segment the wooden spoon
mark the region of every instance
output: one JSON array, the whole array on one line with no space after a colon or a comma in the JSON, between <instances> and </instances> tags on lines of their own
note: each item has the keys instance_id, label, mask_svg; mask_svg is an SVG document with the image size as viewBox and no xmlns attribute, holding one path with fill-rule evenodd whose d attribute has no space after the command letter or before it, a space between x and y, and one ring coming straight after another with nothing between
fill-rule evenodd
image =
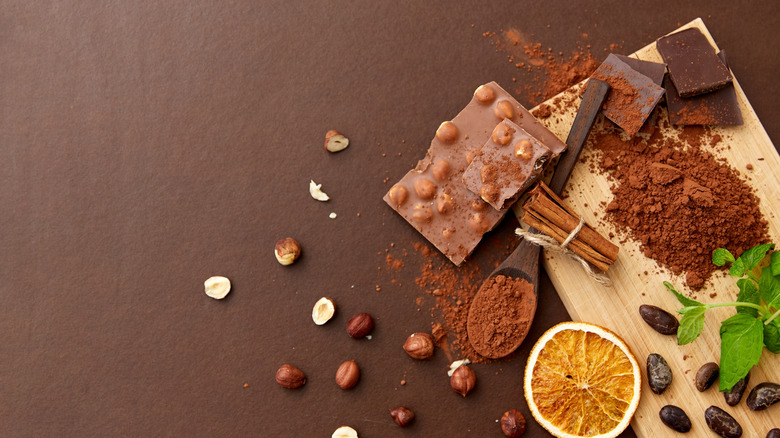
<instances>
[{"instance_id":1,"label":"wooden spoon","mask_svg":"<svg viewBox=\"0 0 780 438\"><path fill-rule=\"evenodd\" d=\"M528 334L536 309L538 294L539 263L540 247L524 239L496 270L490 275L472 300L467 322L467 330L470 343L480 355L490 358L499 358L508 355L518 347ZM552 179L549 184L550 189L557 194L561 193L572 170L610 88L606 82L594 79L590 79L566 141L567 149L560 157ZM514 289L527 289L517 296L508 296L499 292L501 288L507 289L509 282L516 284ZM513 312L508 312L506 308L496 312L495 307L516 306ZM531 232L539 232L532 228Z\"/></svg>"}]
</instances>

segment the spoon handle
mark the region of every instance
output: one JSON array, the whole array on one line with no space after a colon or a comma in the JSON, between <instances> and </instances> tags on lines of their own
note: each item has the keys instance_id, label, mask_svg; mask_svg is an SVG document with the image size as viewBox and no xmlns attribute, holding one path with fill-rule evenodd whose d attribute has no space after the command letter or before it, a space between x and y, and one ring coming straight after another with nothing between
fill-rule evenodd
<instances>
[{"instance_id":1,"label":"spoon handle","mask_svg":"<svg viewBox=\"0 0 780 438\"><path fill-rule=\"evenodd\" d=\"M553 192L560 195L578 159L581 150L586 141L592 126L610 89L609 85L605 82L590 78L587 87L569 133L566 141L567 149L560 157L553 176L548 185Z\"/></svg>"}]
</instances>

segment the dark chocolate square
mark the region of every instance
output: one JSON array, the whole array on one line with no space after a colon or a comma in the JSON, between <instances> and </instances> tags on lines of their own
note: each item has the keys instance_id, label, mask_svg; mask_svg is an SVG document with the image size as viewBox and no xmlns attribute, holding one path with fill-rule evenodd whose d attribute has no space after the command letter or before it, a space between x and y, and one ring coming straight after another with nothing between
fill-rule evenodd
<instances>
[{"instance_id":1,"label":"dark chocolate square","mask_svg":"<svg viewBox=\"0 0 780 438\"><path fill-rule=\"evenodd\" d=\"M699 29L689 28L657 40L656 45L657 49L667 64L671 80L681 97L690 97L714 91L724 87L732 81L732 76L728 68L716 54L715 50Z\"/></svg>"}]
</instances>

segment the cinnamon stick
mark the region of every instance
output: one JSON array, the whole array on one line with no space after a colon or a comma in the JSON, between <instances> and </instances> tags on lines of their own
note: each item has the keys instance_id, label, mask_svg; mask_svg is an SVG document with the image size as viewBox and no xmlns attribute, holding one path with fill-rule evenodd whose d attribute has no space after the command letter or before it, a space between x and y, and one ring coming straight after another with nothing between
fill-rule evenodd
<instances>
[{"instance_id":1,"label":"cinnamon stick","mask_svg":"<svg viewBox=\"0 0 780 438\"><path fill-rule=\"evenodd\" d=\"M578 214L541 181L530 192L530 197L523 206L525 213L521 220L561 243L566 240L570 233L579 225L580 219ZM616 260L619 248L601 235L589 225L585 224L568 246L571 250L602 271L606 271L612 263Z\"/></svg>"}]
</instances>

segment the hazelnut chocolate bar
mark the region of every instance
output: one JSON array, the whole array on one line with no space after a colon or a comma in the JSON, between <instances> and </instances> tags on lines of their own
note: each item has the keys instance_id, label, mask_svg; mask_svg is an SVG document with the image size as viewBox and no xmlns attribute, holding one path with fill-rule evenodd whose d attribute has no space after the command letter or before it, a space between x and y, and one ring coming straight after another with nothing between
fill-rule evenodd
<instances>
[{"instance_id":1,"label":"hazelnut chocolate bar","mask_svg":"<svg viewBox=\"0 0 780 438\"><path fill-rule=\"evenodd\" d=\"M475 156L463 175L463 184L497 210L502 210L512 205L517 198L540 177L552 155L550 149L510 120L504 120L496 126L488 140Z\"/></svg>"},{"instance_id":2,"label":"hazelnut chocolate bar","mask_svg":"<svg viewBox=\"0 0 780 438\"><path fill-rule=\"evenodd\" d=\"M722 60L717 56L714 48L699 29L690 28L659 39L656 43L656 48L667 64L671 80L680 96L685 98L711 92L724 87L732 82L732 75Z\"/></svg>"},{"instance_id":3,"label":"hazelnut chocolate bar","mask_svg":"<svg viewBox=\"0 0 780 438\"><path fill-rule=\"evenodd\" d=\"M493 81L477 88L469 104L451 120L440 125L425 157L397 183L388 192L383 199L440 251L454 263L459 266L479 243L483 234L495 227L507 210L499 211L492 208L463 184L462 177L472 159L490 137L495 127L504 119L511 120L548 147L555 156L564 151L567 146L541 124L508 93Z\"/></svg>"},{"instance_id":4,"label":"hazelnut chocolate bar","mask_svg":"<svg viewBox=\"0 0 780 438\"><path fill-rule=\"evenodd\" d=\"M680 97L672 81L667 77L664 82L670 123L674 125L716 125L725 126L742 125L743 121L739 107L735 89L733 83L713 92L687 98ZM721 51L717 54L728 67L725 52Z\"/></svg>"},{"instance_id":5,"label":"hazelnut chocolate bar","mask_svg":"<svg viewBox=\"0 0 780 438\"><path fill-rule=\"evenodd\" d=\"M605 116L623 129L631 137L638 132L664 93L664 89L657 85L648 77L640 73L621 60L614 54L610 54L607 58L598 68L591 77L607 82L611 87L602 111Z\"/></svg>"}]
</instances>

